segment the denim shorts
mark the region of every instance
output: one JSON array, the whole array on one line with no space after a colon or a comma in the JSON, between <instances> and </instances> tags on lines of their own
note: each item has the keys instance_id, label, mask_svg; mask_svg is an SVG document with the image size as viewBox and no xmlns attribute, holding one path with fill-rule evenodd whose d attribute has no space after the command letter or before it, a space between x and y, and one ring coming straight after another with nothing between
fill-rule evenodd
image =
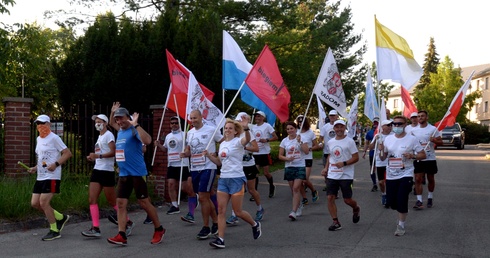
<instances>
[{"instance_id":1,"label":"denim shorts","mask_svg":"<svg viewBox=\"0 0 490 258\"><path fill-rule=\"evenodd\" d=\"M247 181L246 177L240 177L238 178L219 178L218 183L218 188L217 188L219 192L223 192L231 195L239 193L244 194L245 185Z\"/></svg>"},{"instance_id":2,"label":"denim shorts","mask_svg":"<svg viewBox=\"0 0 490 258\"><path fill-rule=\"evenodd\" d=\"M284 180L289 181L293 181L296 179L306 180L306 171L305 167L286 167L285 170L284 176Z\"/></svg>"}]
</instances>

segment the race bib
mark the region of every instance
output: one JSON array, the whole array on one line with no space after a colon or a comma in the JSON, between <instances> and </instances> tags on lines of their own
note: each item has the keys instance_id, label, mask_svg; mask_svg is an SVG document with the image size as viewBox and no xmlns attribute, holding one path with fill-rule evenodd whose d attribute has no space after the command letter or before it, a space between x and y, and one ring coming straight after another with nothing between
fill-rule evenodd
<instances>
[{"instance_id":1,"label":"race bib","mask_svg":"<svg viewBox=\"0 0 490 258\"><path fill-rule=\"evenodd\" d=\"M115 155L116 161L119 162L125 162L125 157L124 150L116 150Z\"/></svg>"},{"instance_id":2,"label":"race bib","mask_svg":"<svg viewBox=\"0 0 490 258\"><path fill-rule=\"evenodd\" d=\"M191 159L190 159L193 166L200 166L205 165L205 160L206 162L205 155L204 157L203 153L198 153L200 154L195 154L191 155Z\"/></svg>"},{"instance_id":3,"label":"race bib","mask_svg":"<svg viewBox=\"0 0 490 258\"><path fill-rule=\"evenodd\" d=\"M180 153L168 153L168 162L173 162L180 161Z\"/></svg>"},{"instance_id":4,"label":"race bib","mask_svg":"<svg viewBox=\"0 0 490 258\"><path fill-rule=\"evenodd\" d=\"M389 158L388 164L390 168L403 168L404 166L403 167L403 162L402 158Z\"/></svg>"},{"instance_id":5,"label":"race bib","mask_svg":"<svg viewBox=\"0 0 490 258\"><path fill-rule=\"evenodd\" d=\"M330 172L339 173L343 173L343 167L338 168L340 167L338 167L334 164L330 164L329 169Z\"/></svg>"}]
</instances>

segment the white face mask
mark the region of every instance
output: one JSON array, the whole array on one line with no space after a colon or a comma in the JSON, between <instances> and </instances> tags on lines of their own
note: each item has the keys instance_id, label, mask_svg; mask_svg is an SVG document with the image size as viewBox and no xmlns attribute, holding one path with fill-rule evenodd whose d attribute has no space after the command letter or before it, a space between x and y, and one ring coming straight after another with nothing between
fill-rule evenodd
<instances>
[{"instance_id":1,"label":"white face mask","mask_svg":"<svg viewBox=\"0 0 490 258\"><path fill-rule=\"evenodd\" d=\"M392 130L395 134L399 135L403 133L404 132L404 128L402 127L393 127Z\"/></svg>"},{"instance_id":2,"label":"white face mask","mask_svg":"<svg viewBox=\"0 0 490 258\"><path fill-rule=\"evenodd\" d=\"M102 131L104 127L103 123L97 123L96 122L95 127L97 131Z\"/></svg>"}]
</instances>

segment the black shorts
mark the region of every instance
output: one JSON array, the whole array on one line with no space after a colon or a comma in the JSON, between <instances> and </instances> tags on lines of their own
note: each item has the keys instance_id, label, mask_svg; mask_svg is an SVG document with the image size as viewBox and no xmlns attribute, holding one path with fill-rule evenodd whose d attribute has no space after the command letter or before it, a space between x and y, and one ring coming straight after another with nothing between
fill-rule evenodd
<instances>
[{"instance_id":1,"label":"black shorts","mask_svg":"<svg viewBox=\"0 0 490 258\"><path fill-rule=\"evenodd\" d=\"M385 180L386 178L386 166L382 167L376 167L376 171L378 179L379 180Z\"/></svg>"},{"instance_id":2,"label":"black shorts","mask_svg":"<svg viewBox=\"0 0 490 258\"><path fill-rule=\"evenodd\" d=\"M128 200L134 188L135 191L136 197L138 199L143 199L148 198L148 189L146 181L144 176L121 176L123 177L119 177L118 183L117 194L117 198L127 199Z\"/></svg>"},{"instance_id":3,"label":"black shorts","mask_svg":"<svg viewBox=\"0 0 490 258\"><path fill-rule=\"evenodd\" d=\"M433 174L437 174L438 170L437 164L436 160L419 161L415 160L417 161L414 161L414 173L416 174L420 173Z\"/></svg>"},{"instance_id":4,"label":"black shorts","mask_svg":"<svg viewBox=\"0 0 490 258\"><path fill-rule=\"evenodd\" d=\"M272 165L272 159L270 154L261 154L257 155L253 155L255 160L256 165L260 166L261 167L268 166Z\"/></svg>"},{"instance_id":5,"label":"black shorts","mask_svg":"<svg viewBox=\"0 0 490 258\"><path fill-rule=\"evenodd\" d=\"M394 210L396 210L401 213L408 213L408 205L409 195L412 189L413 185L413 177L403 177L403 178L392 180L386 180L386 190L387 204Z\"/></svg>"},{"instance_id":6,"label":"black shorts","mask_svg":"<svg viewBox=\"0 0 490 258\"><path fill-rule=\"evenodd\" d=\"M352 198L353 193L352 192L352 187L353 181L352 179L348 180L344 179L345 180L329 179L328 177L327 182L327 195L333 195L337 196L339 189L342 191L342 195L343 199L347 199Z\"/></svg>"},{"instance_id":7,"label":"black shorts","mask_svg":"<svg viewBox=\"0 0 490 258\"><path fill-rule=\"evenodd\" d=\"M247 180L252 180L256 179L258 174L259 174L259 171L255 165L251 166L243 167L243 170L245 174Z\"/></svg>"},{"instance_id":8,"label":"black shorts","mask_svg":"<svg viewBox=\"0 0 490 258\"><path fill-rule=\"evenodd\" d=\"M312 167L313 161L313 159L305 159L305 167Z\"/></svg>"},{"instance_id":9,"label":"black shorts","mask_svg":"<svg viewBox=\"0 0 490 258\"><path fill-rule=\"evenodd\" d=\"M60 193L60 185L61 181L59 180L44 180L40 181L36 181L34 186L33 189L33 194L53 193Z\"/></svg>"},{"instance_id":10,"label":"black shorts","mask_svg":"<svg viewBox=\"0 0 490 258\"><path fill-rule=\"evenodd\" d=\"M181 167L174 167L170 166L169 168L168 166L167 177L169 179L173 179L179 181L180 179L180 175ZM190 173L188 167L184 166L183 168L182 166L182 181L187 181L188 177L190 177Z\"/></svg>"},{"instance_id":11,"label":"black shorts","mask_svg":"<svg viewBox=\"0 0 490 258\"><path fill-rule=\"evenodd\" d=\"M90 182L93 182L98 183L103 187L114 187L116 182L115 179L115 171L106 171L94 169L92 173L90 178Z\"/></svg>"}]
</instances>

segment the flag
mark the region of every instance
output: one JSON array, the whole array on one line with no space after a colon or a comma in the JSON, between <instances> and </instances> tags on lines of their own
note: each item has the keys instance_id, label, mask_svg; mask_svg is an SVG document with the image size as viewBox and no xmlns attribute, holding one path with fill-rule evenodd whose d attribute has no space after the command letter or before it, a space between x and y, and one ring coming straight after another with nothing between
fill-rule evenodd
<instances>
[{"instance_id":1,"label":"flag","mask_svg":"<svg viewBox=\"0 0 490 258\"><path fill-rule=\"evenodd\" d=\"M260 54L245 80L253 93L271 109L281 122L287 121L289 117L289 111L290 95L281 75L274 56L267 45L266 45Z\"/></svg>"},{"instance_id":2,"label":"flag","mask_svg":"<svg viewBox=\"0 0 490 258\"><path fill-rule=\"evenodd\" d=\"M170 52L166 49L167 60L172 87L170 94L172 95L170 99L173 99L173 95L175 95L177 101L177 105L179 105L178 114L181 118L186 119L187 110L186 109L187 105L187 101L190 71L182 65L176 60L174 58ZM214 93L203 85L199 84L207 99L211 101L214 97ZM177 113L177 110L174 101L170 101L167 103L167 107Z\"/></svg>"},{"instance_id":3,"label":"flag","mask_svg":"<svg viewBox=\"0 0 490 258\"><path fill-rule=\"evenodd\" d=\"M317 129L320 129L324 126L327 115L326 114L324 108L320 99L317 95L316 97L317 99L318 110L319 116L319 120L317 124Z\"/></svg>"},{"instance_id":4,"label":"flag","mask_svg":"<svg viewBox=\"0 0 490 258\"><path fill-rule=\"evenodd\" d=\"M330 48L328 50L313 90L314 93L324 102L329 105L337 111L342 117L347 117L346 108L346 100L344 91L342 85L340 76L334 57Z\"/></svg>"},{"instance_id":5,"label":"flag","mask_svg":"<svg viewBox=\"0 0 490 258\"><path fill-rule=\"evenodd\" d=\"M379 117L380 121L379 120L380 124L383 120L387 120L386 109L385 105L385 101L383 98L381 102L380 115Z\"/></svg>"},{"instance_id":6,"label":"flag","mask_svg":"<svg viewBox=\"0 0 490 258\"><path fill-rule=\"evenodd\" d=\"M411 114L418 111L411 97L410 96L409 92L406 88L402 86L401 89L401 97L404 104L404 108L403 115L406 117L410 118Z\"/></svg>"},{"instance_id":7,"label":"flag","mask_svg":"<svg viewBox=\"0 0 490 258\"><path fill-rule=\"evenodd\" d=\"M395 82L397 82L408 89L418 82L423 73L423 71L419 64L414 59L413 53L405 39L401 37L383 25L379 23L375 17L376 50L377 58L377 75L378 81L385 79L390 79Z\"/></svg>"},{"instance_id":8,"label":"flag","mask_svg":"<svg viewBox=\"0 0 490 258\"><path fill-rule=\"evenodd\" d=\"M353 138L356 136L357 128L357 124L358 104L358 96L357 94L351 106L348 117L347 128L348 132L347 136L351 138Z\"/></svg>"},{"instance_id":9,"label":"flag","mask_svg":"<svg viewBox=\"0 0 490 258\"><path fill-rule=\"evenodd\" d=\"M373 121L375 117L379 117L379 107L376 99L376 95L374 89L370 70L368 69L367 79L366 84L365 101L364 106L364 114L368 117L370 121Z\"/></svg>"},{"instance_id":10,"label":"flag","mask_svg":"<svg viewBox=\"0 0 490 258\"><path fill-rule=\"evenodd\" d=\"M448 110L441 121L438 121L435 125L439 131L441 131L447 126L452 126L456 123L456 118L460 110L460 109L464 102L467 90L471 84L471 80L474 73L474 71L473 70L471 74L469 77L456 94L451 103Z\"/></svg>"},{"instance_id":11,"label":"flag","mask_svg":"<svg viewBox=\"0 0 490 258\"><path fill-rule=\"evenodd\" d=\"M238 90L252 68L252 64L248 62L239 46L229 33L223 30L223 64L222 87L223 89ZM241 98L244 103L256 109L264 112L268 123L274 126L276 115L268 108L266 104L262 101L252 92L246 83L241 90Z\"/></svg>"}]
</instances>

